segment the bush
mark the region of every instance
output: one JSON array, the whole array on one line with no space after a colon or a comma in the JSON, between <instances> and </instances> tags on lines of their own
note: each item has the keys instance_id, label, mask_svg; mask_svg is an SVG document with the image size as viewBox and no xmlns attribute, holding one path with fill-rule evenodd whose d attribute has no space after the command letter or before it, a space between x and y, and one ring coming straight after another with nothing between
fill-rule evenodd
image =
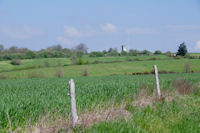
<instances>
[{"instance_id":1,"label":"bush","mask_svg":"<svg viewBox=\"0 0 200 133\"><path fill-rule=\"evenodd\" d=\"M126 56L128 53L126 51L122 51L121 54L122 56Z\"/></svg>"},{"instance_id":2,"label":"bush","mask_svg":"<svg viewBox=\"0 0 200 133\"><path fill-rule=\"evenodd\" d=\"M159 73L162 74L168 74L169 72L165 70L160 70Z\"/></svg>"},{"instance_id":3,"label":"bush","mask_svg":"<svg viewBox=\"0 0 200 133\"><path fill-rule=\"evenodd\" d=\"M139 55L140 51L132 49L130 50L129 51L129 55L131 56L135 56Z\"/></svg>"},{"instance_id":4,"label":"bush","mask_svg":"<svg viewBox=\"0 0 200 133\"><path fill-rule=\"evenodd\" d=\"M83 59L81 58L80 57L77 63L79 65L83 65L84 63Z\"/></svg>"},{"instance_id":5,"label":"bush","mask_svg":"<svg viewBox=\"0 0 200 133\"><path fill-rule=\"evenodd\" d=\"M28 78L46 78L46 75L42 72L32 72L28 74Z\"/></svg>"},{"instance_id":6,"label":"bush","mask_svg":"<svg viewBox=\"0 0 200 133\"><path fill-rule=\"evenodd\" d=\"M84 70L83 68L82 76L89 76L89 73L87 68L85 68Z\"/></svg>"},{"instance_id":7,"label":"bush","mask_svg":"<svg viewBox=\"0 0 200 133\"><path fill-rule=\"evenodd\" d=\"M90 62L88 60L84 63L86 64L90 64Z\"/></svg>"},{"instance_id":8,"label":"bush","mask_svg":"<svg viewBox=\"0 0 200 133\"><path fill-rule=\"evenodd\" d=\"M132 61L134 60L128 57L130 56L127 56L126 59L126 61Z\"/></svg>"},{"instance_id":9,"label":"bush","mask_svg":"<svg viewBox=\"0 0 200 133\"><path fill-rule=\"evenodd\" d=\"M103 57L104 55L104 53L100 52L93 51L95 52L91 52L89 55L89 57Z\"/></svg>"},{"instance_id":10,"label":"bush","mask_svg":"<svg viewBox=\"0 0 200 133\"><path fill-rule=\"evenodd\" d=\"M101 62L97 60L96 60L92 63L95 64L99 64Z\"/></svg>"},{"instance_id":11,"label":"bush","mask_svg":"<svg viewBox=\"0 0 200 133\"><path fill-rule=\"evenodd\" d=\"M189 56L189 59L198 59L198 57L196 56Z\"/></svg>"},{"instance_id":12,"label":"bush","mask_svg":"<svg viewBox=\"0 0 200 133\"><path fill-rule=\"evenodd\" d=\"M159 50L157 50L153 53L158 55L161 54L163 53Z\"/></svg>"},{"instance_id":13,"label":"bush","mask_svg":"<svg viewBox=\"0 0 200 133\"><path fill-rule=\"evenodd\" d=\"M165 55L170 56L172 56L172 53L169 51L168 50L165 54Z\"/></svg>"},{"instance_id":14,"label":"bush","mask_svg":"<svg viewBox=\"0 0 200 133\"><path fill-rule=\"evenodd\" d=\"M58 67L56 70L55 74L54 75L54 76L59 78L64 77L64 73L62 67Z\"/></svg>"},{"instance_id":15,"label":"bush","mask_svg":"<svg viewBox=\"0 0 200 133\"><path fill-rule=\"evenodd\" d=\"M12 65L21 65L21 60L19 59L15 59L10 62Z\"/></svg>"},{"instance_id":16,"label":"bush","mask_svg":"<svg viewBox=\"0 0 200 133\"><path fill-rule=\"evenodd\" d=\"M44 61L43 63L43 67L49 67L50 65L51 64L47 61Z\"/></svg>"},{"instance_id":17,"label":"bush","mask_svg":"<svg viewBox=\"0 0 200 133\"><path fill-rule=\"evenodd\" d=\"M0 79L6 79L6 75L3 73L1 74L0 75Z\"/></svg>"},{"instance_id":18,"label":"bush","mask_svg":"<svg viewBox=\"0 0 200 133\"><path fill-rule=\"evenodd\" d=\"M185 79L177 79L175 80L174 80L172 84L175 88L180 94L188 94L193 92L198 89L197 88L196 86L193 86L193 84L189 82Z\"/></svg>"},{"instance_id":19,"label":"bush","mask_svg":"<svg viewBox=\"0 0 200 133\"><path fill-rule=\"evenodd\" d=\"M143 74L148 75L146 74L151 74L151 72L147 71L146 71L141 74Z\"/></svg>"},{"instance_id":20,"label":"bush","mask_svg":"<svg viewBox=\"0 0 200 133\"><path fill-rule=\"evenodd\" d=\"M134 61L141 61L141 59L137 58L135 58Z\"/></svg>"},{"instance_id":21,"label":"bush","mask_svg":"<svg viewBox=\"0 0 200 133\"><path fill-rule=\"evenodd\" d=\"M181 59L181 57L180 56L176 56L176 57L173 58L175 59Z\"/></svg>"},{"instance_id":22,"label":"bush","mask_svg":"<svg viewBox=\"0 0 200 133\"><path fill-rule=\"evenodd\" d=\"M189 62L186 62L184 66L184 69L186 73L190 73L191 71L191 66Z\"/></svg>"},{"instance_id":23,"label":"bush","mask_svg":"<svg viewBox=\"0 0 200 133\"><path fill-rule=\"evenodd\" d=\"M72 56L71 60L72 62L72 64L77 64L77 57L76 56Z\"/></svg>"},{"instance_id":24,"label":"bush","mask_svg":"<svg viewBox=\"0 0 200 133\"><path fill-rule=\"evenodd\" d=\"M157 58L155 57L151 58L147 59L149 60L157 60Z\"/></svg>"},{"instance_id":25,"label":"bush","mask_svg":"<svg viewBox=\"0 0 200 133\"><path fill-rule=\"evenodd\" d=\"M81 50L78 50L76 53L77 57L82 57L84 54L85 53Z\"/></svg>"},{"instance_id":26,"label":"bush","mask_svg":"<svg viewBox=\"0 0 200 133\"><path fill-rule=\"evenodd\" d=\"M144 55L148 55L148 56L153 54L151 52L147 50L143 50L143 51L140 53Z\"/></svg>"}]
</instances>

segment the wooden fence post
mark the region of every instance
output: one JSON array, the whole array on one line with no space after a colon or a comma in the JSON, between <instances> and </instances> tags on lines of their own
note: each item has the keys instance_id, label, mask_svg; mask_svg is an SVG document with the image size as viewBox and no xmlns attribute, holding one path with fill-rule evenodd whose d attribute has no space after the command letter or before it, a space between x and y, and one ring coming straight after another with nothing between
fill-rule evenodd
<instances>
[{"instance_id":1,"label":"wooden fence post","mask_svg":"<svg viewBox=\"0 0 200 133\"><path fill-rule=\"evenodd\" d=\"M76 107L75 91L75 85L73 79L70 79L69 83L70 87L70 91L71 105L72 118L73 122L73 127L75 127L78 121L78 117Z\"/></svg>"},{"instance_id":2,"label":"wooden fence post","mask_svg":"<svg viewBox=\"0 0 200 133\"><path fill-rule=\"evenodd\" d=\"M159 81L158 74L158 70L156 65L154 65L155 77L156 82L157 92L159 97L159 99L161 95Z\"/></svg>"}]
</instances>

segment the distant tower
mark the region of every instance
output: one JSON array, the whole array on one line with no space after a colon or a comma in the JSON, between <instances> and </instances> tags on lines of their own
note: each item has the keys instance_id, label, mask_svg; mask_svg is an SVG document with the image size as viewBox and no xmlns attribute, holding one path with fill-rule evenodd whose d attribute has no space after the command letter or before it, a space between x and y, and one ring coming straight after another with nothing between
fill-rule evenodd
<instances>
[{"instance_id":1,"label":"distant tower","mask_svg":"<svg viewBox=\"0 0 200 133\"><path fill-rule=\"evenodd\" d=\"M127 50L126 45L122 45L122 52L127 52Z\"/></svg>"}]
</instances>

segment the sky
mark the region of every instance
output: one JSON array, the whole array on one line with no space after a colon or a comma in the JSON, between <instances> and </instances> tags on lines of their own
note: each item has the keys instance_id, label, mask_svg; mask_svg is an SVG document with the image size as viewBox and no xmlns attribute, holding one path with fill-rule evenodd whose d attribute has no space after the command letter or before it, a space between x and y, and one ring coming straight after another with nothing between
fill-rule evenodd
<instances>
[{"instance_id":1,"label":"sky","mask_svg":"<svg viewBox=\"0 0 200 133\"><path fill-rule=\"evenodd\" d=\"M121 49L121 45L126 45L128 49L135 49L142 50L146 49L151 51L160 50L164 52L169 51L176 52L180 43L185 42L189 52L200 52L200 0L129 0L53 0L0 0L0 44L3 44L7 49L11 46L25 47L34 50L38 50L46 48L53 45L60 44L64 47L68 48L72 48L81 43L86 44L90 51L98 51L107 50L111 47Z\"/></svg>"}]
</instances>

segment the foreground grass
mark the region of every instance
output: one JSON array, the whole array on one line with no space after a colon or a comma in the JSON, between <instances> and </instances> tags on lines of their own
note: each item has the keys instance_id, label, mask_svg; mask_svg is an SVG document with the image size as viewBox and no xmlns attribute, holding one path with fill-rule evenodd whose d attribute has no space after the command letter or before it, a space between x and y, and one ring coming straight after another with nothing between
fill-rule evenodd
<instances>
[{"instance_id":1,"label":"foreground grass","mask_svg":"<svg viewBox=\"0 0 200 133\"><path fill-rule=\"evenodd\" d=\"M70 97L66 95L69 91L68 82L70 78L55 79L57 78L51 78L47 79L32 79L10 80L0 80L0 98L0 132L7 132L9 128L8 113L12 124L12 129L14 130L18 127L25 129L27 125L33 125L37 123L41 117L47 115L57 117L64 117L70 114ZM87 129L89 133L91 131L107 130L114 131L118 130L117 126L122 127L120 131L161 131L165 130L167 131L181 131L182 126L187 131L198 130L196 122L199 122L200 115L198 110L200 105L199 90L196 95L192 95L171 103L162 103L155 104L155 107L144 107L146 108L135 107L131 104L127 104L126 109L131 112L131 119L127 121L121 120L123 121L104 122L95 125L91 128ZM130 103L134 99L134 95L139 92L140 89L154 89L155 88L153 75L145 75L141 76L114 76L92 77L79 77L75 78L76 88L76 93L78 113L80 114L85 112L103 109L106 105L107 107L111 100L117 107L124 102ZM185 78L194 84L199 83L200 73L195 73L193 74L174 74L160 75L161 91L168 90L173 90L172 81L177 78ZM192 124L190 127L186 126L189 122ZM75 129L78 131L82 130L82 127Z\"/></svg>"},{"instance_id":2,"label":"foreground grass","mask_svg":"<svg viewBox=\"0 0 200 133\"><path fill-rule=\"evenodd\" d=\"M131 105L129 105L126 107L129 112L131 112L131 116L130 116L129 120L123 120L102 122L94 125L93 126L92 128L86 129L86 132L140 132L162 132L169 133L173 132L177 133L181 132L182 133L187 133L191 132L196 133L200 132L200 126L199 128L200 121L200 117L199 119L200 113L200 98L196 96L182 96L182 98L178 99L175 101L170 102L166 102L154 103L152 107L148 106L144 108L139 107L135 107ZM78 132L82 131L82 129L77 127L76 132Z\"/></svg>"}]
</instances>

